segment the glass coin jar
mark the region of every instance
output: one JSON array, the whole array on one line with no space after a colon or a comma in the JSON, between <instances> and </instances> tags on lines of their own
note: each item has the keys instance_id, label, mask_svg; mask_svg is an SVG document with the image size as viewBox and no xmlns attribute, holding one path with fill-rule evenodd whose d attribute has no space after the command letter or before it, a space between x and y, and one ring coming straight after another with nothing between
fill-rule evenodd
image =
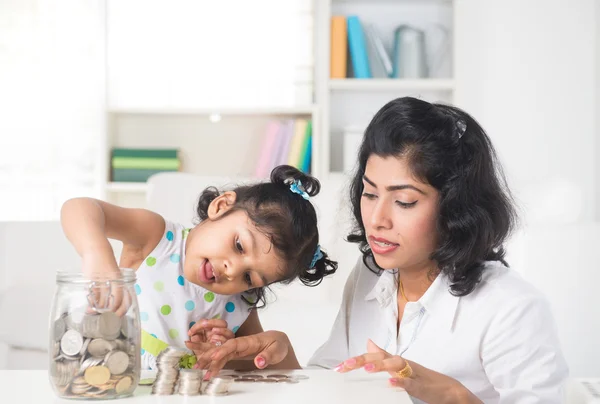
<instances>
[{"instance_id":1,"label":"glass coin jar","mask_svg":"<svg viewBox=\"0 0 600 404\"><path fill-rule=\"evenodd\" d=\"M134 288L136 279L134 270L124 269L119 273L91 275L75 272L58 272L56 278L57 286L53 301L49 326L49 375L51 384L56 394L62 398L85 399L108 399L125 397L131 395L137 386L140 378L140 366L141 336L139 309Z\"/></svg>"}]
</instances>

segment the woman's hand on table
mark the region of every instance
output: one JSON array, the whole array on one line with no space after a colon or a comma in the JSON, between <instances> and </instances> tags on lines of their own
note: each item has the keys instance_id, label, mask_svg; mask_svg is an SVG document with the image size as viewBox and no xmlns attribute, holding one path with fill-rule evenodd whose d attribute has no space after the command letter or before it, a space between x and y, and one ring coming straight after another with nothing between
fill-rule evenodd
<instances>
[{"instance_id":1,"label":"woman's hand on table","mask_svg":"<svg viewBox=\"0 0 600 404\"><path fill-rule=\"evenodd\" d=\"M399 356L390 354L369 340L367 346L367 353L357 357L349 358L335 368L337 372L343 373L362 368L370 373L387 371L392 377L388 380L391 386L403 388L410 395L425 402L434 404L467 403L483 403L457 380L424 367L414 362L406 360Z\"/></svg>"}]
</instances>

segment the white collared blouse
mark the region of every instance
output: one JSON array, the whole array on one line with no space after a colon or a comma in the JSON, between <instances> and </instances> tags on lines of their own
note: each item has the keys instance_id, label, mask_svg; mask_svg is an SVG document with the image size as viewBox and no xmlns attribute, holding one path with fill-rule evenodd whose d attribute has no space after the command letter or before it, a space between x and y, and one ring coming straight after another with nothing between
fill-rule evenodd
<instances>
[{"instance_id":1,"label":"white collared blouse","mask_svg":"<svg viewBox=\"0 0 600 404\"><path fill-rule=\"evenodd\" d=\"M563 391L568 371L558 340L556 327L548 303L540 293L514 271L497 262L488 262L481 281L472 293L461 298L450 294L448 277L439 275L423 296L416 302L407 302L398 332L397 278L393 271L385 271L379 276L367 268L360 258L346 283L341 307L327 342L316 351L307 366L333 368L348 358L365 353L368 338L391 354L400 355L409 360L458 380L485 403L559 403L563 401Z\"/></svg>"}]
</instances>

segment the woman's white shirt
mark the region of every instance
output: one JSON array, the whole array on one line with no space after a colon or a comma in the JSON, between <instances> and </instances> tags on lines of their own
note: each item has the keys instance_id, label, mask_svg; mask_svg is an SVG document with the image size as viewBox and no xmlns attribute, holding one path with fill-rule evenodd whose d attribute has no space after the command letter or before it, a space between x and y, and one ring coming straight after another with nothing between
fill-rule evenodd
<instances>
[{"instance_id":1,"label":"woman's white shirt","mask_svg":"<svg viewBox=\"0 0 600 404\"><path fill-rule=\"evenodd\" d=\"M360 258L348 279L343 293L343 302L327 342L317 350L307 365L332 368L349 358L366 353L368 338L391 354L401 356L459 381L485 403L562 403L568 369L560 348L555 323L548 304L544 297L514 271L497 262L488 262L481 281L472 293L461 298L450 294L448 277L439 275L418 302L407 302L398 333L397 279L393 271L385 271L379 276L368 269Z\"/></svg>"}]
</instances>

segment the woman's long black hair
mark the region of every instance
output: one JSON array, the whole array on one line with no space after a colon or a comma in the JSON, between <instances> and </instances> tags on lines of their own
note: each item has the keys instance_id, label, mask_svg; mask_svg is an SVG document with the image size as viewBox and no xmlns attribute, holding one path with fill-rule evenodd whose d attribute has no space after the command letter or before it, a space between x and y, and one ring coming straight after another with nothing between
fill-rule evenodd
<instances>
[{"instance_id":1,"label":"woman's long black hair","mask_svg":"<svg viewBox=\"0 0 600 404\"><path fill-rule=\"evenodd\" d=\"M500 261L506 264L503 244L516 224L517 218L511 195L491 141L481 126L468 114L457 107L441 104L434 104L411 97L402 97L387 103L374 117L367 128L360 148L358 166L350 188L355 227L347 239L359 244L365 264L373 271L380 272L367 241L361 217L360 204L363 191L363 179L368 158L373 155L384 157L405 157L409 166L417 179L434 187L440 194L439 216L437 220L438 244L430 258L437 262L439 270L447 275L451 282L451 292L459 297L471 293L481 280L485 261Z\"/></svg>"}]
</instances>

